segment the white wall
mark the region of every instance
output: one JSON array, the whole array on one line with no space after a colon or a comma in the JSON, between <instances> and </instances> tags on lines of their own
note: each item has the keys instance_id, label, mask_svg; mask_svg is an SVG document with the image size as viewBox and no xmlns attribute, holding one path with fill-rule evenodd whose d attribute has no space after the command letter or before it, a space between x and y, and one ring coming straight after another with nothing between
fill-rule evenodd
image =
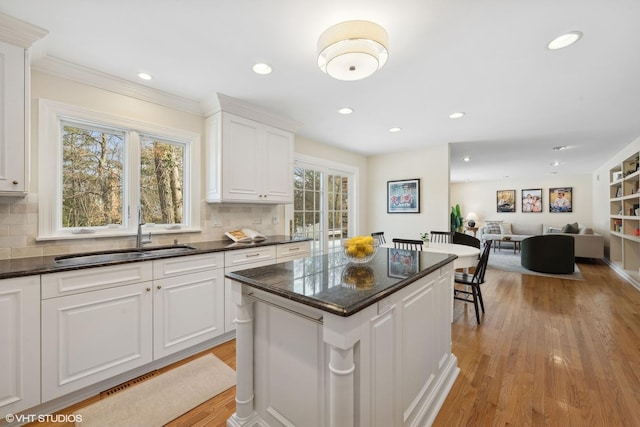
<instances>
[{"instance_id":1,"label":"white wall","mask_svg":"<svg viewBox=\"0 0 640 427\"><path fill-rule=\"evenodd\" d=\"M369 190L368 217L369 229L365 232L384 231L388 242L393 238L420 239L419 233L437 230L449 230L449 144L435 145L418 150L386 154L369 157L369 167L368 176ZM420 213L411 214L407 213L387 214L387 181L410 179L420 178Z\"/></svg>"},{"instance_id":2,"label":"white wall","mask_svg":"<svg viewBox=\"0 0 640 427\"><path fill-rule=\"evenodd\" d=\"M475 212L478 216L480 226L487 220L500 220L511 223L534 224L540 223L560 227L568 223L577 222L592 227L594 222L593 217L593 202L592 179L591 175L582 175L564 176L560 175L533 177L524 179L510 179L491 181L485 181L451 184L451 204L460 204L463 217L469 212ZM572 187L572 213L549 213L549 188ZM521 193L522 189L542 189L543 203L543 211L539 213L521 213ZM516 190L516 199L517 207L515 213L497 213L497 190Z\"/></svg>"}]
</instances>

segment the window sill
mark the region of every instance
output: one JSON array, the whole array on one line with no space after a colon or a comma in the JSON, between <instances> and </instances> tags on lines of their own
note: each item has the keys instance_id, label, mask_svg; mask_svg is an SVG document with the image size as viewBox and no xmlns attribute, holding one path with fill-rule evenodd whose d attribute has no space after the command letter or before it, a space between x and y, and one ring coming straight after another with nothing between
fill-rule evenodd
<instances>
[{"instance_id":1,"label":"window sill","mask_svg":"<svg viewBox=\"0 0 640 427\"><path fill-rule=\"evenodd\" d=\"M112 238L125 237L136 237L136 231L122 230L115 232L101 232L81 234L73 234L69 233L45 236L37 236L35 240L38 241L74 240L91 239ZM201 233L201 228L192 228L170 229L155 227L143 228L142 233L146 237L150 232L152 236L179 234L196 233Z\"/></svg>"}]
</instances>

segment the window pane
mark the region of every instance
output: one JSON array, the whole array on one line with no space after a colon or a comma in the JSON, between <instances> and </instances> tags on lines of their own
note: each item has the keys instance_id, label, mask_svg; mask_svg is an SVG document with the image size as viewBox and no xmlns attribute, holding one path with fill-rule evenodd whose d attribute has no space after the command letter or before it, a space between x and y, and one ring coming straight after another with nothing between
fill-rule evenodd
<instances>
[{"instance_id":1,"label":"window pane","mask_svg":"<svg viewBox=\"0 0 640 427\"><path fill-rule=\"evenodd\" d=\"M113 224L122 225L123 203L123 173L124 133L115 130L93 129L72 123L63 123L62 130L63 156L62 178L63 184L61 227L98 227Z\"/></svg>"},{"instance_id":2,"label":"window pane","mask_svg":"<svg viewBox=\"0 0 640 427\"><path fill-rule=\"evenodd\" d=\"M183 145L159 140L145 136L141 136L141 158L140 173L141 177L140 190L141 203L144 209L144 219L147 223L170 224L179 224L183 222L183 199L184 159L185 151Z\"/></svg>"}]
</instances>

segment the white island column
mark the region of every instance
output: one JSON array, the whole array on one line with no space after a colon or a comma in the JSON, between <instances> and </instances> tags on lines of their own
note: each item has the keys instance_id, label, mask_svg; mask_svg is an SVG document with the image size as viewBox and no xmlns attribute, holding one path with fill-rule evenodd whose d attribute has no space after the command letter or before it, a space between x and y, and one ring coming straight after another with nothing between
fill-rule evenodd
<instances>
[{"instance_id":1,"label":"white island column","mask_svg":"<svg viewBox=\"0 0 640 427\"><path fill-rule=\"evenodd\" d=\"M329 426L334 427L343 427L353 426L355 422L355 374L354 345L360 340L359 331L361 319L359 314L348 317L342 317L327 313L324 317L323 334L323 341L330 346L330 358L328 366L329 372Z\"/></svg>"},{"instance_id":2,"label":"white island column","mask_svg":"<svg viewBox=\"0 0 640 427\"><path fill-rule=\"evenodd\" d=\"M254 354L253 350L254 328L253 321L254 323L253 301L242 293L242 285L238 283L234 282L232 286L232 297L236 307L236 319L233 320L236 325L236 342L237 348L241 348L244 351L236 353L236 412L227 421L227 426L232 427L248 426L254 424L258 418L254 406Z\"/></svg>"}]
</instances>

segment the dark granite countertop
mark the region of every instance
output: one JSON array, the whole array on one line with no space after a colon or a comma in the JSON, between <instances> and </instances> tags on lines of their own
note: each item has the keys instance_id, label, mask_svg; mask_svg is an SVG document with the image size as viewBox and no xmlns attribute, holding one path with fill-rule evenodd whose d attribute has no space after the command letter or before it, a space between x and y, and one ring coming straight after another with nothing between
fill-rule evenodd
<instances>
[{"instance_id":1,"label":"dark granite countertop","mask_svg":"<svg viewBox=\"0 0 640 427\"><path fill-rule=\"evenodd\" d=\"M401 251L394 249L380 248L374 258L366 264L350 264L341 253L310 257L267 266L248 269L225 274L227 277L247 285L323 311L345 317L350 316L371 305L456 259L456 255L427 252Z\"/></svg>"},{"instance_id":2,"label":"dark granite countertop","mask_svg":"<svg viewBox=\"0 0 640 427\"><path fill-rule=\"evenodd\" d=\"M149 256L142 259L132 259L77 265L61 265L55 262L55 258L63 255L24 258L4 260L0 260L0 279L52 273L63 271L74 270L135 262L148 261L154 259L196 255L208 253L282 244L291 243L298 241L310 240L303 238L293 238L289 236L281 235L269 236L263 241L248 243L236 243L229 240L186 243L185 244L196 249L187 252L176 254L160 256ZM98 251L94 253L102 253Z\"/></svg>"}]
</instances>

